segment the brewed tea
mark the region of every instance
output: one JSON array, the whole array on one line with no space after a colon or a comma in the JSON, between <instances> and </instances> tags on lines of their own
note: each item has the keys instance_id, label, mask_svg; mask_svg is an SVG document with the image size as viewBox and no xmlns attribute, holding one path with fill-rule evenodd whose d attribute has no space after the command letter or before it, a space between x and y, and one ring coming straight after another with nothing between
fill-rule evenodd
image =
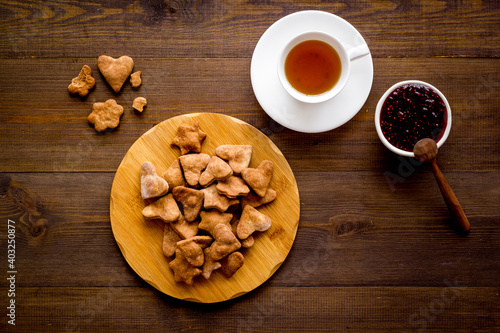
<instances>
[{"instance_id":1,"label":"brewed tea","mask_svg":"<svg viewBox=\"0 0 500 333\"><path fill-rule=\"evenodd\" d=\"M287 56L285 63L285 74L287 79L294 89L302 93L308 95L318 95L330 90L338 81L342 70L340 58L337 52L333 47L326 43L318 40L309 40L300 43L293 47Z\"/></svg>"}]
</instances>

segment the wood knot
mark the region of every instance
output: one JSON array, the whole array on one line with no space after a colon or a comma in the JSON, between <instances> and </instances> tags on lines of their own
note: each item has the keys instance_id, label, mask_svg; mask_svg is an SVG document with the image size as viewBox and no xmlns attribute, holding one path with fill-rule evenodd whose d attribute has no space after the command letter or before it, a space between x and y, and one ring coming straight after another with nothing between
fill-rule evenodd
<instances>
[{"instance_id":1,"label":"wood knot","mask_svg":"<svg viewBox=\"0 0 500 333\"><path fill-rule=\"evenodd\" d=\"M330 218L329 221L333 229L333 233L335 237L347 236L373 229L375 226L372 220L364 218L355 217L348 215L338 215Z\"/></svg>"},{"instance_id":2,"label":"wood knot","mask_svg":"<svg viewBox=\"0 0 500 333\"><path fill-rule=\"evenodd\" d=\"M11 183L11 178L10 176L1 174L0 177L0 197L5 197L7 193Z\"/></svg>"},{"instance_id":3,"label":"wood knot","mask_svg":"<svg viewBox=\"0 0 500 333\"><path fill-rule=\"evenodd\" d=\"M19 222L19 229L27 236L29 245L37 245L42 242L49 226L45 206L42 201L33 196L26 190L18 185L8 176L1 175L0 178L0 189L3 198L8 198L12 203L11 207L16 207L11 209L12 213L18 216Z\"/></svg>"},{"instance_id":4,"label":"wood knot","mask_svg":"<svg viewBox=\"0 0 500 333\"><path fill-rule=\"evenodd\" d=\"M11 198L20 209L26 213L36 216L40 216L45 208L42 203L36 200L27 192L23 188L12 186L10 186L9 191Z\"/></svg>"}]
</instances>

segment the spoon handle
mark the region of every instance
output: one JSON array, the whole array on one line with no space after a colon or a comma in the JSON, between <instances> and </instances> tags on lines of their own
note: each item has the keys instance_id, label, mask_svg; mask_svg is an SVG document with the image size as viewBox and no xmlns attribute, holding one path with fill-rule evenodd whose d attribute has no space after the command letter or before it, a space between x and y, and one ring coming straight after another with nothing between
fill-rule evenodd
<instances>
[{"instance_id":1,"label":"spoon handle","mask_svg":"<svg viewBox=\"0 0 500 333\"><path fill-rule=\"evenodd\" d=\"M433 159L431 163L434 175L437 181L442 194L445 201L450 211L462 232L468 233L470 229L470 224L459 202L451 188L436 163L436 159Z\"/></svg>"}]
</instances>

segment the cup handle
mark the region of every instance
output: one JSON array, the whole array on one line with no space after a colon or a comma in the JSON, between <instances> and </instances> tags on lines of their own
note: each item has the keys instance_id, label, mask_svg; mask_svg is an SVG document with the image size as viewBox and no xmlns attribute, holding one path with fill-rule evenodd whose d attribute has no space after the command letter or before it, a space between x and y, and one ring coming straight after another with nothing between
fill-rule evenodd
<instances>
[{"instance_id":1,"label":"cup handle","mask_svg":"<svg viewBox=\"0 0 500 333\"><path fill-rule=\"evenodd\" d=\"M367 45L368 44L361 44L361 45L350 48L347 53L350 60L352 61L365 55L370 54L370 51Z\"/></svg>"}]
</instances>

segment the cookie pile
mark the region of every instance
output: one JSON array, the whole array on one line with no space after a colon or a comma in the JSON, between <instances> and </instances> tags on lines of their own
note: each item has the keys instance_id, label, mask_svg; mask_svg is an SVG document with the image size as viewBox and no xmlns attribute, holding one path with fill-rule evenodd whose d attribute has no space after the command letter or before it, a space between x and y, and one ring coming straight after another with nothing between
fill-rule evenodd
<instances>
[{"instance_id":1,"label":"cookie pile","mask_svg":"<svg viewBox=\"0 0 500 333\"><path fill-rule=\"evenodd\" d=\"M141 197L148 203L141 213L147 219L158 219L165 222L162 249L165 256L170 260L169 265L173 272L175 281L192 285L197 276L202 275L205 279L209 279L213 271L219 269L229 279L244 263L243 249L253 247L255 233L268 230L272 223L270 217L260 212L257 208L276 199L276 191L269 187L273 172L273 163L268 160L262 160L257 168L249 168L253 150L251 145L222 145L216 148L214 157L201 152L201 147L206 135L200 128L198 123L180 125L172 144L179 147L181 154L161 176L157 174L155 166L147 160L141 165Z\"/></svg>"},{"instance_id":2,"label":"cookie pile","mask_svg":"<svg viewBox=\"0 0 500 333\"><path fill-rule=\"evenodd\" d=\"M102 54L98 59L97 64L106 81L115 93L119 93L126 80L130 77L130 82L133 89L137 88L142 84L141 75L141 71L132 72L134 65L133 59L127 56L122 56L116 59ZM120 118L123 113L123 107L117 103L113 98L103 102L93 103L92 112L87 119L89 123L92 123L97 131L101 132L109 128L112 129L118 126ZM78 76L74 78L68 88L69 94L77 94L82 97L87 96L89 92L95 85L95 80L92 76L92 72L90 66L84 65ZM148 103L144 97L137 97L133 102L133 108L142 113L144 106Z\"/></svg>"}]
</instances>

